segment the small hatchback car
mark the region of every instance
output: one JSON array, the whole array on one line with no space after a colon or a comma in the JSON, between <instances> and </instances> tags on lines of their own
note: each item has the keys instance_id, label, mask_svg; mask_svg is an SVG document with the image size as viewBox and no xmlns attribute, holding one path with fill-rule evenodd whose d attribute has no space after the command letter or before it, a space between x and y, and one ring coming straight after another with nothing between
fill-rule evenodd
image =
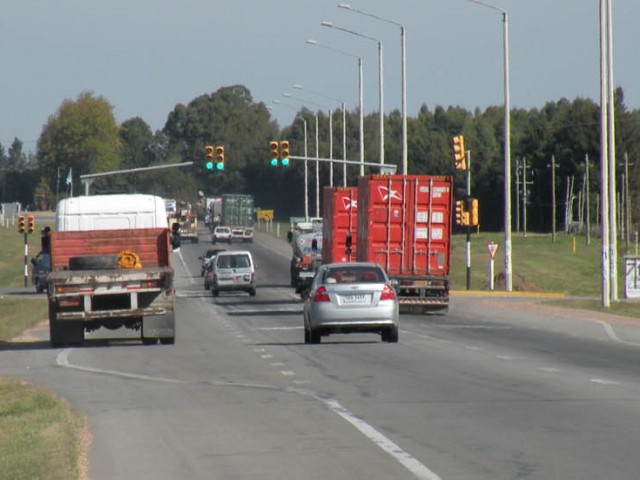
<instances>
[{"instance_id":1,"label":"small hatchback car","mask_svg":"<svg viewBox=\"0 0 640 480\"><path fill-rule=\"evenodd\" d=\"M224 251L215 256L212 261L212 271L210 285L211 291L213 296L218 296L221 291L246 291L252 296L256 296L255 273L255 266L250 251Z\"/></svg>"},{"instance_id":2,"label":"small hatchback car","mask_svg":"<svg viewBox=\"0 0 640 480\"><path fill-rule=\"evenodd\" d=\"M305 343L320 343L321 336L333 333L353 333L360 332L379 333L384 342L397 343L399 336L398 326L399 320L399 308L396 293L383 269L375 263L361 262L337 263L323 265L318 269L304 302L303 312L304 318Z\"/></svg>"}]
</instances>

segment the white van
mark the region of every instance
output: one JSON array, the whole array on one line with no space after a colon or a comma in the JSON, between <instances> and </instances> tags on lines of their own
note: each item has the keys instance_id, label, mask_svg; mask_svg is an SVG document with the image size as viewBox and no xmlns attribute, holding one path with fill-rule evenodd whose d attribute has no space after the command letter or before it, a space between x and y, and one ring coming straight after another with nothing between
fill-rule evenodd
<instances>
[{"instance_id":1,"label":"white van","mask_svg":"<svg viewBox=\"0 0 640 480\"><path fill-rule=\"evenodd\" d=\"M145 194L115 194L111 195L102 195L71 197L58 202L56 213L55 230L60 231L118 230L127 229L154 228L168 228L165 202L161 197Z\"/></svg>"},{"instance_id":2,"label":"white van","mask_svg":"<svg viewBox=\"0 0 640 480\"><path fill-rule=\"evenodd\" d=\"M212 276L210 284L210 288L213 296L218 296L220 291L247 291L251 297L256 295L255 274L255 265L252 258L251 252L238 250L239 251L225 251L221 252L213 259Z\"/></svg>"}]
</instances>

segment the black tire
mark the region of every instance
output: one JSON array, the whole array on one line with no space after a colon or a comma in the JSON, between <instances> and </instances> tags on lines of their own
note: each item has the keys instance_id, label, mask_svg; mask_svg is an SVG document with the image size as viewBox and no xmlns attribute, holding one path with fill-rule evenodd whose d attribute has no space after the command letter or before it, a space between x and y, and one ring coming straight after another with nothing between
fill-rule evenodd
<instances>
[{"instance_id":1,"label":"black tire","mask_svg":"<svg viewBox=\"0 0 640 480\"><path fill-rule=\"evenodd\" d=\"M158 338L149 338L143 337L141 338L143 345L148 346L152 346L157 344L158 342Z\"/></svg>"},{"instance_id":2,"label":"black tire","mask_svg":"<svg viewBox=\"0 0 640 480\"><path fill-rule=\"evenodd\" d=\"M392 326L394 327L389 327L389 328L382 332L381 337L382 341L389 343L398 343L399 339L399 331L397 326Z\"/></svg>"},{"instance_id":3,"label":"black tire","mask_svg":"<svg viewBox=\"0 0 640 480\"><path fill-rule=\"evenodd\" d=\"M118 269L118 255L92 255L90 256L84 256L70 257L69 262L69 269L73 271L82 270L103 270Z\"/></svg>"},{"instance_id":4,"label":"black tire","mask_svg":"<svg viewBox=\"0 0 640 480\"><path fill-rule=\"evenodd\" d=\"M310 344L320 344L321 342L321 336L317 329L310 327L309 326L309 330L305 329L305 343Z\"/></svg>"},{"instance_id":5,"label":"black tire","mask_svg":"<svg viewBox=\"0 0 640 480\"><path fill-rule=\"evenodd\" d=\"M219 290L215 289L212 289L211 292L213 297L218 297L219 295Z\"/></svg>"},{"instance_id":6,"label":"black tire","mask_svg":"<svg viewBox=\"0 0 640 480\"><path fill-rule=\"evenodd\" d=\"M255 297L257 292L255 287L252 287L248 292L250 296Z\"/></svg>"}]
</instances>

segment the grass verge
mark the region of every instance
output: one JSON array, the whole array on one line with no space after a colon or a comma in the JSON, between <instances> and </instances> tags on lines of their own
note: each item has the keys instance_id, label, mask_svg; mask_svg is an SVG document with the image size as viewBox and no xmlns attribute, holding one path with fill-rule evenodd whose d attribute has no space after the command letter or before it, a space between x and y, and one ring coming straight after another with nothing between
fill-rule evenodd
<instances>
[{"instance_id":1,"label":"grass verge","mask_svg":"<svg viewBox=\"0 0 640 480\"><path fill-rule=\"evenodd\" d=\"M41 479L63 479L76 480L86 478L84 459L88 440L86 418L56 395L23 382L0 377L0 480ZM16 336L47 318L47 305L46 296L33 293L23 296L0 296L0 350ZM17 233L14 227L0 228L0 243L3 247L0 257L0 287L22 287L24 283L24 236ZM35 256L40 249L40 234L27 235L27 241L29 257ZM27 284L32 288L30 277Z\"/></svg>"},{"instance_id":2,"label":"grass verge","mask_svg":"<svg viewBox=\"0 0 640 480\"><path fill-rule=\"evenodd\" d=\"M0 378L0 480L37 479L78 479L84 477L83 454L85 447L84 443L88 437L84 417L73 409L63 400L50 393L21 382Z\"/></svg>"}]
</instances>

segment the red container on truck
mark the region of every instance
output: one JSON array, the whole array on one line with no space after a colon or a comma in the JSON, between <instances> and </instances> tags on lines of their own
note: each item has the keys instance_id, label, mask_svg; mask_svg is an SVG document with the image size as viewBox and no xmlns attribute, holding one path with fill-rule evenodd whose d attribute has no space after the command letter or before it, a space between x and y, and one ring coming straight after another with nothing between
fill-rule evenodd
<instances>
[{"instance_id":1,"label":"red container on truck","mask_svg":"<svg viewBox=\"0 0 640 480\"><path fill-rule=\"evenodd\" d=\"M357 187L325 187L323 194L323 231L322 262L326 264L355 261L356 257L357 225L357 202L358 194ZM347 233L351 233L351 244L348 248Z\"/></svg>"},{"instance_id":2,"label":"red container on truck","mask_svg":"<svg viewBox=\"0 0 640 480\"><path fill-rule=\"evenodd\" d=\"M378 263L385 269L395 286L402 312L444 312L448 309L453 190L453 178L449 176L409 175L369 175L358 178L358 217L357 260Z\"/></svg>"}]
</instances>

